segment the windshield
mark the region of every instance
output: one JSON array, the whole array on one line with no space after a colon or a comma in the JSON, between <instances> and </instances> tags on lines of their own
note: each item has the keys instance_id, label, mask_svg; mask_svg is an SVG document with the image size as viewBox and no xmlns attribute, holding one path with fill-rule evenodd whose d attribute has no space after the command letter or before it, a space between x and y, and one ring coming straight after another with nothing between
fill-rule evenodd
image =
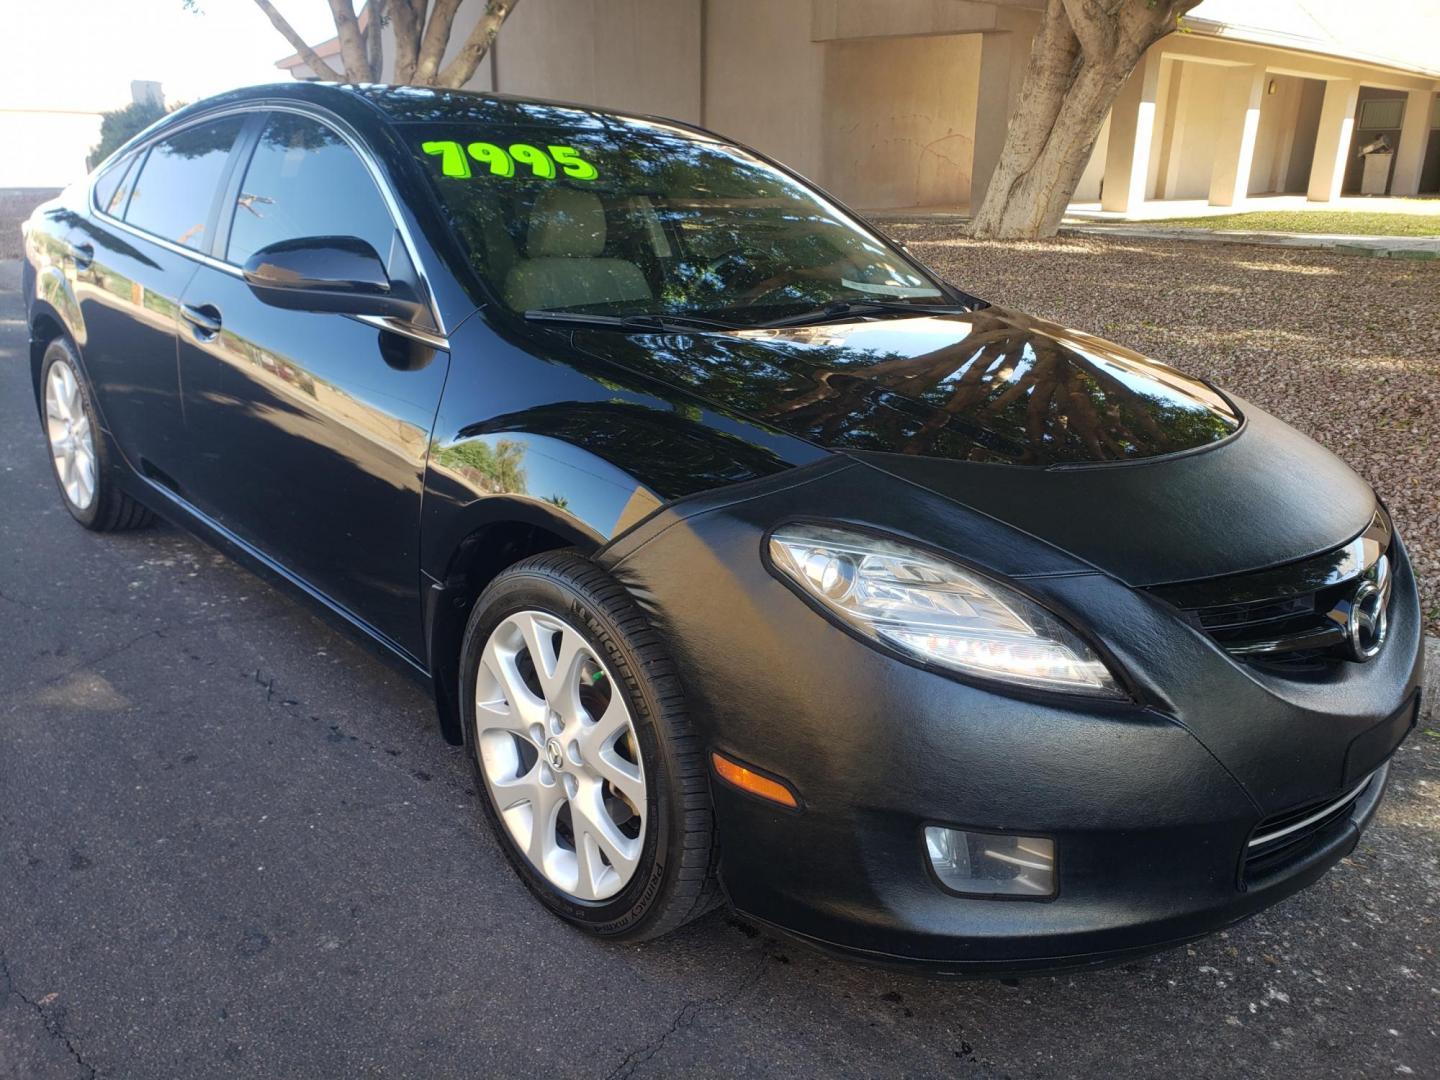
<instances>
[{"instance_id":1,"label":"windshield","mask_svg":"<svg viewBox=\"0 0 1440 1080\"><path fill-rule=\"evenodd\" d=\"M792 177L740 148L651 122L589 114L573 125L447 123L403 125L406 137L433 177L449 222L464 243L475 270L504 304L516 312L561 311L610 316L706 316L749 325L839 302L898 301L922 305L951 302L937 282L899 250Z\"/></svg>"}]
</instances>

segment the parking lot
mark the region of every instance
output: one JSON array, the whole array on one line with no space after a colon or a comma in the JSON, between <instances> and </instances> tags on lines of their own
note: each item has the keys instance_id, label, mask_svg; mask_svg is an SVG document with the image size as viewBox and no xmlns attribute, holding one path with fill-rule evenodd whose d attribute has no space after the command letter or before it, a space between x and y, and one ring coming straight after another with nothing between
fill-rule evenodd
<instances>
[{"instance_id":1,"label":"parking lot","mask_svg":"<svg viewBox=\"0 0 1440 1080\"><path fill-rule=\"evenodd\" d=\"M771 1076L1440 1076L1440 742L1433 719L1399 753L1387 802L1356 852L1315 887L1225 934L1111 971L1012 982L928 980L832 961L722 911L648 946L612 947L580 938L531 903L484 826L466 753L441 742L425 695L286 596L171 527L112 537L91 535L70 522L54 489L31 396L16 262L0 263L0 894L0 1076Z\"/></svg>"}]
</instances>

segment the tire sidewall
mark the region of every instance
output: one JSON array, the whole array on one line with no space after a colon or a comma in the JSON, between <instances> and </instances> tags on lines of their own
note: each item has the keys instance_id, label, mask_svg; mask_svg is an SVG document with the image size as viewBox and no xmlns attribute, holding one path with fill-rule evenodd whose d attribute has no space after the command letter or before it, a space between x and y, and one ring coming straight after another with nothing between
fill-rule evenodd
<instances>
[{"instance_id":1,"label":"tire sidewall","mask_svg":"<svg viewBox=\"0 0 1440 1080\"><path fill-rule=\"evenodd\" d=\"M92 398L89 383L79 359L77 351L64 336L57 338L48 345L43 357L40 376L40 412L47 456L51 473L66 509L76 521L91 529L97 521L110 484L109 465L104 436ZM57 361L63 361L69 366L77 381L83 409L90 427L95 457L95 489L89 505L82 509L75 506L66 493L55 463L53 451L49 441L48 420L45 409L45 394L51 369Z\"/></svg>"},{"instance_id":2,"label":"tire sidewall","mask_svg":"<svg viewBox=\"0 0 1440 1080\"><path fill-rule=\"evenodd\" d=\"M668 885L667 867L679 865L679 853L671 850L679 835L675 825L684 813L671 778L675 774L660 716L663 706L644 673L643 662L633 653L620 630L602 609L572 584L538 571L522 571L498 580L478 599L467 628L460 665L462 721L482 806L506 855L532 893L553 912L597 935L610 937L642 934L651 913L659 909ZM533 867L513 839L492 800L480 760L475 720L475 689L481 655L491 633L505 618L530 609L554 615L579 630L611 674L615 691L625 694L642 756L647 798L645 836L639 868L617 896L595 903L580 901L561 891Z\"/></svg>"}]
</instances>

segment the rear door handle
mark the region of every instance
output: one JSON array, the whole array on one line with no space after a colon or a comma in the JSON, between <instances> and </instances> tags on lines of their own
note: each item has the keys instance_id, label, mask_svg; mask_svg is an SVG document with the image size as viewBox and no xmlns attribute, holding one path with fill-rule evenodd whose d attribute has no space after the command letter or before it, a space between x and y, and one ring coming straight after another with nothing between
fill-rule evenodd
<instances>
[{"instance_id":1,"label":"rear door handle","mask_svg":"<svg viewBox=\"0 0 1440 1080\"><path fill-rule=\"evenodd\" d=\"M181 316L193 326L198 337L205 340L212 338L219 333L222 328L222 322L220 313L212 304L199 306L183 305L180 310Z\"/></svg>"},{"instance_id":2,"label":"rear door handle","mask_svg":"<svg viewBox=\"0 0 1440 1080\"><path fill-rule=\"evenodd\" d=\"M87 269L94 262L94 248L90 243L85 242L77 244L71 244L68 249L77 270Z\"/></svg>"}]
</instances>

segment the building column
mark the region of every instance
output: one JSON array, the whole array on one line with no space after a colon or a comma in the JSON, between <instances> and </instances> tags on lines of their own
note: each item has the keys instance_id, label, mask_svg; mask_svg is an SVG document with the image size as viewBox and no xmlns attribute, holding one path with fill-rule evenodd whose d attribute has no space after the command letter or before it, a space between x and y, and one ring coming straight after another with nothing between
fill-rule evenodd
<instances>
[{"instance_id":1,"label":"building column","mask_svg":"<svg viewBox=\"0 0 1440 1080\"><path fill-rule=\"evenodd\" d=\"M1338 79L1326 81L1307 193L1310 201L1327 202L1340 196L1352 135L1359 88L1358 81Z\"/></svg>"},{"instance_id":2,"label":"building column","mask_svg":"<svg viewBox=\"0 0 1440 1080\"><path fill-rule=\"evenodd\" d=\"M1146 198L1146 183L1155 124L1157 94L1161 61L1160 55L1152 50L1143 56L1119 93L1112 107L1102 195L1102 210L1132 213Z\"/></svg>"},{"instance_id":3,"label":"building column","mask_svg":"<svg viewBox=\"0 0 1440 1080\"><path fill-rule=\"evenodd\" d=\"M981 52L971 171L970 210L973 216L982 204L1007 136L1009 123L1027 69L1031 36L1013 31L985 33L981 37Z\"/></svg>"},{"instance_id":4,"label":"building column","mask_svg":"<svg viewBox=\"0 0 1440 1080\"><path fill-rule=\"evenodd\" d=\"M1418 193L1425 154L1430 133L1429 121L1434 91L1410 91L1407 98L1392 176L1390 194L1398 196L1412 196Z\"/></svg>"},{"instance_id":5,"label":"building column","mask_svg":"<svg viewBox=\"0 0 1440 1080\"><path fill-rule=\"evenodd\" d=\"M1209 204L1216 206L1234 206L1247 197L1266 78L1264 67L1251 65L1227 74L1226 87L1222 100L1217 137L1209 190Z\"/></svg>"}]
</instances>

